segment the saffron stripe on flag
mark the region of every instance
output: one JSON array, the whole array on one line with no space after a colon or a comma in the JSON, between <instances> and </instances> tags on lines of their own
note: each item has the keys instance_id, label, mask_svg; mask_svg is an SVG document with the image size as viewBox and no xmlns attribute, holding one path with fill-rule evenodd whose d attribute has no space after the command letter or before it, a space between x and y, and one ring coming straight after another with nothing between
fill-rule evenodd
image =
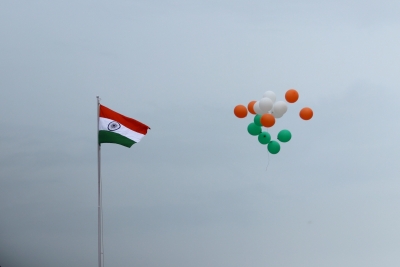
<instances>
[{"instance_id":1,"label":"saffron stripe on flag","mask_svg":"<svg viewBox=\"0 0 400 267\"><path fill-rule=\"evenodd\" d=\"M112 110L102 105L100 105L100 112L99 116L105 118L107 118L111 120L116 121L128 128L136 132L140 133L144 135L147 134L147 131L150 127L134 119L127 117Z\"/></svg>"}]
</instances>

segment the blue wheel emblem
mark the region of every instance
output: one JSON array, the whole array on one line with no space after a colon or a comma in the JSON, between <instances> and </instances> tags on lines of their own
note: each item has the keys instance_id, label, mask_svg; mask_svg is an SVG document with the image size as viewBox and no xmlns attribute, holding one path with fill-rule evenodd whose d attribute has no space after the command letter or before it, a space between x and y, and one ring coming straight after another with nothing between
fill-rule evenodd
<instances>
[{"instance_id":1,"label":"blue wheel emblem","mask_svg":"<svg viewBox=\"0 0 400 267\"><path fill-rule=\"evenodd\" d=\"M121 127L120 123L116 122L117 121L113 121L109 123L108 126L108 130L111 131L115 131L121 128Z\"/></svg>"}]
</instances>

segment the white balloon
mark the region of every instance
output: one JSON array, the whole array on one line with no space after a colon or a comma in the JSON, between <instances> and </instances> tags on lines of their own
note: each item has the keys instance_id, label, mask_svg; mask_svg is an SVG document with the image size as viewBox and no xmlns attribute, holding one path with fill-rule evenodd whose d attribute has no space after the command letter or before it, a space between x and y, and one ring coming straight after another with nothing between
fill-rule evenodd
<instances>
[{"instance_id":1,"label":"white balloon","mask_svg":"<svg viewBox=\"0 0 400 267\"><path fill-rule=\"evenodd\" d=\"M262 115L263 113L264 112L260 109L259 102L258 100L256 103L255 102L253 108L256 113L257 114Z\"/></svg>"},{"instance_id":2,"label":"white balloon","mask_svg":"<svg viewBox=\"0 0 400 267\"><path fill-rule=\"evenodd\" d=\"M274 92L272 91L267 91L263 94L263 98L267 97L268 98L272 100L272 103L275 103L276 100L276 96Z\"/></svg>"},{"instance_id":3,"label":"white balloon","mask_svg":"<svg viewBox=\"0 0 400 267\"><path fill-rule=\"evenodd\" d=\"M267 113L268 112L272 109L273 105L273 103L271 99L266 97L262 98L259 102L259 107L263 113Z\"/></svg>"},{"instance_id":4,"label":"white balloon","mask_svg":"<svg viewBox=\"0 0 400 267\"><path fill-rule=\"evenodd\" d=\"M277 118L281 118L284 114L285 113L281 114L272 112L272 114L277 120Z\"/></svg>"},{"instance_id":5,"label":"white balloon","mask_svg":"<svg viewBox=\"0 0 400 267\"><path fill-rule=\"evenodd\" d=\"M286 102L282 101L278 101L273 105L272 112L273 116L276 118L280 118L286 113L288 108Z\"/></svg>"}]
</instances>

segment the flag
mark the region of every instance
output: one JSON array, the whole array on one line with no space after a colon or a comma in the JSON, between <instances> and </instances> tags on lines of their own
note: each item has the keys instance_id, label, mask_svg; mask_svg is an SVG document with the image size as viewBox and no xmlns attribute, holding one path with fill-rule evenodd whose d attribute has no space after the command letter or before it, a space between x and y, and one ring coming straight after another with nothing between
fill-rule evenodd
<instances>
[{"instance_id":1,"label":"flag","mask_svg":"<svg viewBox=\"0 0 400 267\"><path fill-rule=\"evenodd\" d=\"M104 143L113 143L122 145L127 147L131 147L134 144L139 142L147 133L147 131L150 127L134 119L127 117L116 112L100 104L99 119L99 144Z\"/></svg>"}]
</instances>

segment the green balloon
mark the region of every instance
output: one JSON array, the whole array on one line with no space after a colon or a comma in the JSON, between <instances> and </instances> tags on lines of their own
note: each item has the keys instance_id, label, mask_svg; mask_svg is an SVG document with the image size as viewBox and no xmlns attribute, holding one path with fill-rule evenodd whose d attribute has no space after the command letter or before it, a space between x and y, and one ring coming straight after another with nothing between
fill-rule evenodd
<instances>
[{"instance_id":1,"label":"green balloon","mask_svg":"<svg viewBox=\"0 0 400 267\"><path fill-rule=\"evenodd\" d=\"M276 154L280 151L280 147L279 143L275 141L271 141L270 143L269 141L268 147L268 151L272 154Z\"/></svg>"},{"instance_id":2,"label":"green balloon","mask_svg":"<svg viewBox=\"0 0 400 267\"><path fill-rule=\"evenodd\" d=\"M260 119L261 119L261 115L257 114L254 118L254 123L259 126L262 126Z\"/></svg>"},{"instance_id":3,"label":"green balloon","mask_svg":"<svg viewBox=\"0 0 400 267\"><path fill-rule=\"evenodd\" d=\"M281 130L278 134L277 139L282 142L288 142L291 138L292 136L290 131L288 130Z\"/></svg>"},{"instance_id":4,"label":"green balloon","mask_svg":"<svg viewBox=\"0 0 400 267\"><path fill-rule=\"evenodd\" d=\"M259 126L254 123L250 123L247 128L247 129L249 133L250 134L254 136L259 135L261 132L261 126Z\"/></svg>"},{"instance_id":5,"label":"green balloon","mask_svg":"<svg viewBox=\"0 0 400 267\"><path fill-rule=\"evenodd\" d=\"M265 145L269 143L271 140L271 135L267 132L261 132L258 136L258 140L261 144Z\"/></svg>"}]
</instances>

